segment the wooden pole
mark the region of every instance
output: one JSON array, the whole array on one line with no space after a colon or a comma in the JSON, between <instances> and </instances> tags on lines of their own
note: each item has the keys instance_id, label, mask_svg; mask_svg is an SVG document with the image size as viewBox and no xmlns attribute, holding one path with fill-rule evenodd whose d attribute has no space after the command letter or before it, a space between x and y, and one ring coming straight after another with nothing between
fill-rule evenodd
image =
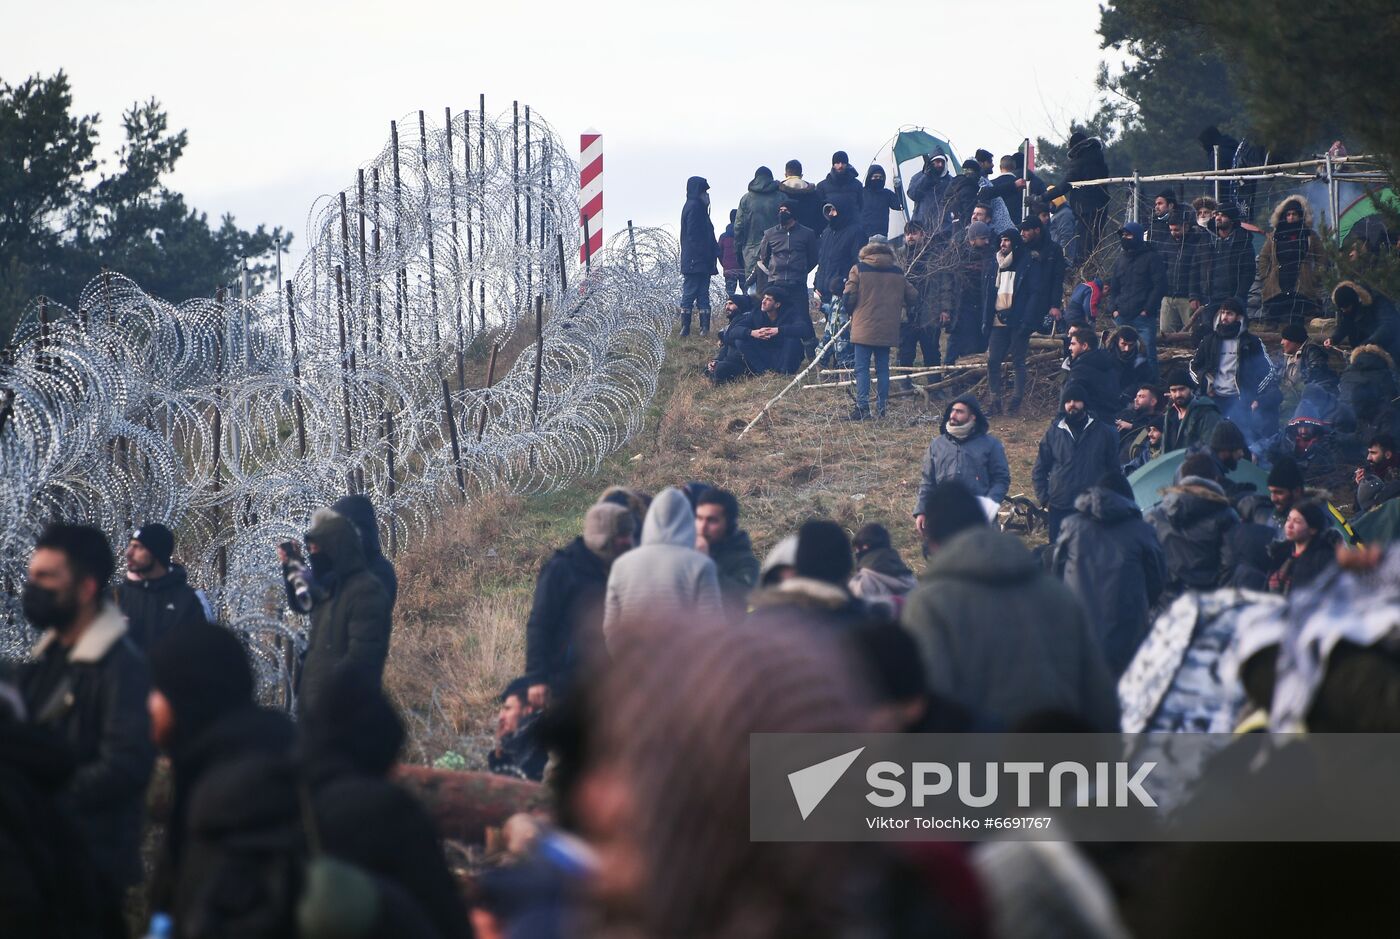
<instances>
[{"instance_id":1,"label":"wooden pole","mask_svg":"<svg viewBox=\"0 0 1400 939\"><path fill-rule=\"evenodd\" d=\"M493 384L499 349L499 343L493 343L489 360L482 406L480 412L476 438L478 442L482 441L489 413L490 395L490 390Z\"/></svg>"},{"instance_id":2,"label":"wooden pole","mask_svg":"<svg viewBox=\"0 0 1400 939\"><path fill-rule=\"evenodd\" d=\"M306 454L306 438L304 408L300 393L301 374L300 370L295 316L294 285L288 280L286 287L288 311L289 349L293 379L293 404L298 443L298 458L304 458Z\"/></svg>"},{"instance_id":3,"label":"wooden pole","mask_svg":"<svg viewBox=\"0 0 1400 939\"><path fill-rule=\"evenodd\" d=\"M448 381L444 378L441 383L444 400L446 422L448 427L456 479L464 501L466 494L465 478L461 461L461 452L455 415L453 410L450 387Z\"/></svg>"}]
</instances>

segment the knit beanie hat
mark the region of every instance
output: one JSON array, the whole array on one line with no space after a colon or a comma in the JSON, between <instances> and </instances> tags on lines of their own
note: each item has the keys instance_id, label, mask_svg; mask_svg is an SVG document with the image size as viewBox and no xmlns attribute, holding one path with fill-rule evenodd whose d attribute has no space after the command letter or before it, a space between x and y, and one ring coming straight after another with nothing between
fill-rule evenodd
<instances>
[{"instance_id":1,"label":"knit beanie hat","mask_svg":"<svg viewBox=\"0 0 1400 939\"><path fill-rule=\"evenodd\" d=\"M174 536L170 529L164 525L157 522L149 522L139 528L132 534L131 539L143 545L163 568L168 566L174 549Z\"/></svg>"},{"instance_id":2,"label":"knit beanie hat","mask_svg":"<svg viewBox=\"0 0 1400 939\"><path fill-rule=\"evenodd\" d=\"M1176 367L1168 373L1166 384L1167 388L1182 386L1194 389L1196 386L1188 370L1183 367Z\"/></svg>"},{"instance_id":3,"label":"knit beanie hat","mask_svg":"<svg viewBox=\"0 0 1400 939\"><path fill-rule=\"evenodd\" d=\"M1285 456L1279 458L1274 464L1267 478L1267 487L1292 490L1303 489L1306 484L1301 470L1296 462L1290 457Z\"/></svg>"},{"instance_id":4,"label":"knit beanie hat","mask_svg":"<svg viewBox=\"0 0 1400 939\"><path fill-rule=\"evenodd\" d=\"M832 164L834 165L838 163L845 164L849 164L849 159L846 152L838 150L833 153L831 160Z\"/></svg>"},{"instance_id":5,"label":"knit beanie hat","mask_svg":"<svg viewBox=\"0 0 1400 939\"><path fill-rule=\"evenodd\" d=\"M1210 439L1209 446L1212 451L1231 451L1248 449L1248 445L1242 432L1234 423L1228 420L1222 420L1215 428Z\"/></svg>"},{"instance_id":6,"label":"knit beanie hat","mask_svg":"<svg viewBox=\"0 0 1400 939\"><path fill-rule=\"evenodd\" d=\"M984 222L976 221L968 225L966 235L969 240L981 238L991 239L992 233L991 227Z\"/></svg>"},{"instance_id":7,"label":"knit beanie hat","mask_svg":"<svg viewBox=\"0 0 1400 939\"><path fill-rule=\"evenodd\" d=\"M253 673L243 644L236 635L224 627L202 622L189 622L167 631L149 651L151 685L168 700L174 713L176 741L187 742L225 715L253 703L255 687Z\"/></svg>"},{"instance_id":8,"label":"knit beanie hat","mask_svg":"<svg viewBox=\"0 0 1400 939\"><path fill-rule=\"evenodd\" d=\"M1033 229L1038 230L1043 228L1041 220L1035 215L1028 216L1019 223L1019 229L1024 231Z\"/></svg>"},{"instance_id":9,"label":"knit beanie hat","mask_svg":"<svg viewBox=\"0 0 1400 939\"><path fill-rule=\"evenodd\" d=\"M795 565L799 576L811 578L844 587L851 576L854 567L851 544L844 530L836 522L820 519L806 521L799 530Z\"/></svg>"},{"instance_id":10,"label":"knit beanie hat","mask_svg":"<svg viewBox=\"0 0 1400 939\"><path fill-rule=\"evenodd\" d=\"M1099 478L1095 485L1100 488L1106 489L1135 502L1136 496L1126 477L1121 472L1111 471Z\"/></svg>"},{"instance_id":11,"label":"knit beanie hat","mask_svg":"<svg viewBox=\"0 0 1400 939\"><path fill-rule=\"evenodd\" d=\"M586 547L596 554L605 555L611 552L614 539L621 535L635 533L635 521L631 512L626 508L610 502L601 502L591 507L586 513L583 528L583 538Z\"/></svg>"},{"instance_id":12,"label":"knit beanie hat","mask_svg":"<svg viewBox=\"0 0 1400 939\"><path fill-rule=\"evenodd\" d=\"M1090 398L1087 385L1079 380L1072 380L1066 384L1061 396L1061 404L1073 400L1087 404Z\"/></svg>"},{"instance_id":13,"label":"knit beanie hat","mask_svg":"<svg viewBox=\"0 0 1400 939\"><path fill-rule=\"evenodd\" d=\"M1281 338L1293 342L1301 344L1308 340L1308 334L1305 327L1300 323L1294 322L1290 322L1281 329Z\"/></svg>"}]
</instances>

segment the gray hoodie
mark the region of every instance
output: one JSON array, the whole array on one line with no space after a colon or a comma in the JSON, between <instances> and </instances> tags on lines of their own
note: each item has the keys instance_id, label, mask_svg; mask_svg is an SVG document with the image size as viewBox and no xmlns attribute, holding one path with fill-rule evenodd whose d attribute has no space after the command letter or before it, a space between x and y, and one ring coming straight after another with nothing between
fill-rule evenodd
<instances>
[{"instance_id":1,"label":"gray hoodie","mask_svg":"<svg viewBox=\"0 0 1400 939\"><path fill-rule=\"evenodd\" d=\"M710 558L695 549L696 533L693 509L684 494L677 488L667 488L656 496L646 515L639 547L621 556L612 566L606 592L603 631L608 650L615 654L622 644L644 632L657 632L672 628L679 620L717 625L725 620L715 564Z\"/></svg>"}]
</instances>

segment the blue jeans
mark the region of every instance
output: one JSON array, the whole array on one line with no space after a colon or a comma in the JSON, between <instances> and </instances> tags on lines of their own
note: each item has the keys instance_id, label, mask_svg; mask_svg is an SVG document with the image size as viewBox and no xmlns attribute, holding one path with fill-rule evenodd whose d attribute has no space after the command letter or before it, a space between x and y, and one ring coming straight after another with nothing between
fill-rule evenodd
<instances>
[{"instance_id":1,"label":"blue jeans","mask_svg":"<svg viewBox=\"0 0 1400 939\"><path fill-rule=\"evenodd\" d=\"M890 346L872 346L853 343L855 353L856 407L864 412L869 410L870 377L869 372L872 354L875 359L877 383L877 396L876 411L883 413L886 409L889 387Z\"/></svg>"},{"instance_id":2,"label":"blue jeans","mask_svg":"<svg viewBox=\"0 0 1400 939\"><path fill-rule=\"evenodd\" d=\"M700 310L707 312L711 310L709 290L712 275L700 274L684 274L682 293L679 302L679 306L682 311L690 311L693 305Z\"/></svg>"},{"instance_id":3,"label":"blue jeans","mask_svg":"<svg viewBox=\"0 0 1400 939\"><path fill-rule=\"evenodd\" d=\"M1158 365L1156 341L1160 314L1147 316L1140 315L1135 317L1122 319L1121 325L1131 326L1138 333L1143 346L1143 351L1155 369Z\"/></svg>"}]
</instances>

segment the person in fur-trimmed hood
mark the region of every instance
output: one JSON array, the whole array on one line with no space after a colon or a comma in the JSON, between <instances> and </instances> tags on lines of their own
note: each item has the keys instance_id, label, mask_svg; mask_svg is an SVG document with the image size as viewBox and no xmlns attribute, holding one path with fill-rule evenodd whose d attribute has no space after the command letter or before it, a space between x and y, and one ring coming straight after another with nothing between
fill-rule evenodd
<instances>
[{"instance_id":1,"label":"person in fur-trimmed hood","mask_svg":"<svg viewBox=\"0 0 1400 939\"><path fill-rule=\"evenodd\" d=\"M1168 590L1173 596L1188 590L1212 590L1226 577L1224 541L1241 520L1218 481L1188 474L1177 484L1164 490L1163 500L1146 514L1145 519L1154 529L1162 546L1166 564Z\"/></svg>"},{"instance_id":2,"label":"person in fur-trimmed hood","mask_svg":"<svg viewBox=\"0 0 1400 939\"><path fill-rule=\"evenodd\" d=\"M1367 426L1377 426L1385 410L1400 394L1396 378L1396 364L1393 356L1377 344L1366 344L1353 349L1347 367L1341 376L1338 385L1339 400L1351 409L1358 421Z\"/></svg>"},{"instance_id":3,"label":"person in fur-trimmed hood","mask_svg":"<svg viewBox=\"0 0 1400 939\"><path fill-rule=\"evenodd\" d=\"M823 626L836 631L852 630L876 621L887 619L888 608L876 608L855 597L848 586L855 569L851 543L844 530L835 522L823 519L810 519L800 527L796 540L794 575L752 595L750 621L767 626L779 623Z\"/></svg>"},{"instance_id":4,"label":"person in fur-trimmed hood","mask_svg":"<svg viewBox=\"0 0 1400 939\"><path fill-rule=\"evenodd\" d=\"M1332 293L1332 300L1337 310L1337 324L1333 333L1323 344L1330 348L1335 345L1346 345L1356 347L1369 344L1382 347L1393 360L1400 357L1400 314L1390 299L1357 281L1345 280L1338 283Z\"/></svg>"},{"instance_id":5,"label":"person in fur-trimmed hood","mask_svg":"<svg viewBox=\"0 0 1400 939\"><path fill-rule=\"evenodd\" d=\"M844 293L844 305L851 313L850 338L855 347L856 391L856 407L850 416L854 421L869 418L869 363L874 357L877 373L876 415L883 417L888 397L890 348L899 343L901 322L905 308L913 308L918 299L918 292L906 279L889 244L883 240L870 242L860 250L858 263L850 270Z\"/></svg>"},{"instance_id":6,"label":"person in fur-trimmed hood","mask_svg":"<svg viewBox=\"0 0 1400 939\"><path fill-rule=\"evenodd\" d=\"M1270 218L1271 231L1256 260L1257 277L1261 284L1262 314L1267 319L1283 319L1295 322L1314 316L1320 309L1323 297L1322 277L1326 262L1322 240L1314 229L1313 211L1307 199L1299 194L1287 198L1276 205Z\"/></svg>"}]
</instances>

